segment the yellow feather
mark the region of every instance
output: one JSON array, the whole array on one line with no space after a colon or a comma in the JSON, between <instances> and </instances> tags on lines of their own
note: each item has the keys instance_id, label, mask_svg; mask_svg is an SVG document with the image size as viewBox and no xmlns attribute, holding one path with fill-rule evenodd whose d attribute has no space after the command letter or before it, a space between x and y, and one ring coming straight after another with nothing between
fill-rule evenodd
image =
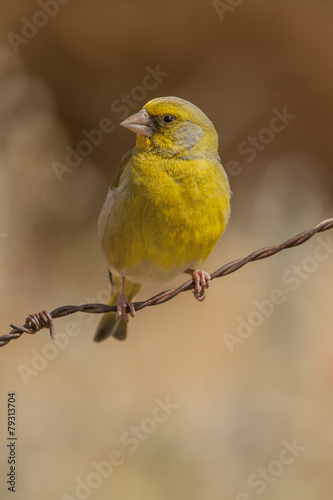
<instances>
[{"instance_id":1,"label":"yellow feather","mask_svg":"<svg viewBox=\"0 0 333 500\"><path fill-rule=\"evenodd\" d=\"M227 225L230 214L230 192L228 179L218 157L218 138L214 126L202 111L192 104L179 98L170 97L155 99L144 106L153 131L150 136L138 135L135 148L124 157L114 186L109 192L99 219L99 229L103 250L111 272L126 278L126 282L142 284L152 280L166 281L189 269L196 269L202 265L216 244ZM173 115L173 123L163 124L164 115ZM120 286L111 299L116 302Z\"/></svg>"}]
</instances>

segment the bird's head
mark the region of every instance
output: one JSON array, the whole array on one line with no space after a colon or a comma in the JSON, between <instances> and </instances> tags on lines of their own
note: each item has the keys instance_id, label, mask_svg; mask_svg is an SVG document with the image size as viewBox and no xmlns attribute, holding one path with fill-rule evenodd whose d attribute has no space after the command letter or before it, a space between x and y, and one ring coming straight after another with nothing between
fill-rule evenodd
<instances>
[{"instance_id":1,"label":"bird's head","mask_svg":"<svg viewBox=\"0 0 333 500\"><path fill-rule=\"evenodd\" d=\"M152 152L158 155L166 157L182 157L190 159L204 157L209 157L216 158L218 154L218 137L215 129L212 123L200 109L188 101L175 97L164 97L151 100L144 106L142 110L124 120L120 125L138 134L136 146L137 150Z\"/></svg>"}]
</instances>

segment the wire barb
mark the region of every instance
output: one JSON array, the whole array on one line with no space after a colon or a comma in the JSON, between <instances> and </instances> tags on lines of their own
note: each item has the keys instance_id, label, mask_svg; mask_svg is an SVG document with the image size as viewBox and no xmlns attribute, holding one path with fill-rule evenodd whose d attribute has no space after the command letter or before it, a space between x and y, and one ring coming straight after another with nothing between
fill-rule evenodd
<instances>
[{"instance_id":1,"label":"wire barb","mask_svg":"<svg viewBox=\"0 0 333 500\"><path fill-rule=\"evenodd\" d=\"M24 326L19 326L11 323L12 331L8 335L4 335L0 337L0 347L6 345L12 340L19 338L24 333L30 334L34 334L40 330L46 328L50 329L50 336L52 340L55 340L54 334L53 319L50 313L45 310L41 312L36 314L31 314L27 317Z\"/></svg>"},{"instance_id":2,"label":"wire barb","mask_svg":"<svg viewBox=\"0 0 333 500\"><path fill-rule=\"evenodd\" d=\"M40 313L35 314L31 314L27 317L24 325L22 326L11 324L12 329L10 333L6 335L0 336L0 347L7 345L10 341L21 337L22 333L34 334L40 330L46 328L50 329L50 336L54 341L54 334L53 319L65 316L79 312L98 314L112 311L116 311L116 306L111 306L95 303L97 304L85 304L77 306L62 306L49 313L45 310ZM248 263L266 258L274 255L285 249L298 246L306 242L316 234L333 228L333 217L323 221L314 227L299 234L278 245L274 245L260 249L243 258L231 262L225 265L211 274L211 280L233 273ZM135 309L137 311L149 306L160 305L172 299L180 293L193 289L195 285L194 280L189 280L177 288L164 291L145 301L134 303Z\"/></svg>"}]
</instances>

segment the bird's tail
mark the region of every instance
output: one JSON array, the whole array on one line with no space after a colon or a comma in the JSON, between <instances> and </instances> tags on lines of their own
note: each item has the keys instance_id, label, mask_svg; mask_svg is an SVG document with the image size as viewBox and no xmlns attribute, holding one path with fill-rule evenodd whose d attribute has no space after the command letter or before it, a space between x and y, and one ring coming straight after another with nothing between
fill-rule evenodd
<instances>
[{"instance_id":1,"label":"bird's tail","mask_svg":"<svg viewBox=\"0 0 333 500\"><path fill-rule=\"evenodd\" d=\"M127 328L127 324L122 320L116 320L116 312L109 312L104 314L101 321L98 326L94 339L95 342L99 342L110 336L112 336L119 340L123 340L126 338ZM110 278L112 289L109 305L117 305L118 299L121 289L121 277L110 274ZM125 284L124 291L127 298L132 301L141 288L141 285L125 280Z\"/></svg>"}]
</instances>

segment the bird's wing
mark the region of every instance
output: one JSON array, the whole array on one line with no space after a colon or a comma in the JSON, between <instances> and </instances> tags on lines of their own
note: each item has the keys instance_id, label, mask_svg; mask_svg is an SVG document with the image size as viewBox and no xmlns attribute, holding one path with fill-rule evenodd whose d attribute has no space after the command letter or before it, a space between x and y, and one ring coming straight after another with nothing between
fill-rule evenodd
<instances>
[{"instance_id":1,"label":"bird's wing","mask_svg":"<svg viewBox=\"0 0 333 500\"><path fill-rule=\"evenodd\" d=\"M131 160L133 153L134 149L131 149L122 157L119 168L118 168L116 177L114 182L111 189L116 188L119 186L120 179L122 174L124 170Z\"/></svg>"}]
</instances>

